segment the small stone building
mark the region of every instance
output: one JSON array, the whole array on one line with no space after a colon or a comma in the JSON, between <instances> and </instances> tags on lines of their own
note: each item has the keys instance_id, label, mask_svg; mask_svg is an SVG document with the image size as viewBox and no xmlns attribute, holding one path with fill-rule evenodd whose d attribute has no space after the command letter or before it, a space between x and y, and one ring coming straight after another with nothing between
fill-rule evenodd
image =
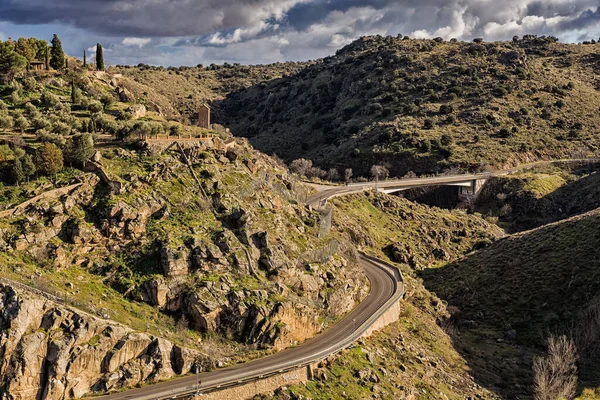
<instances>
[{"instance_id":1,"label":"small stone building","mask_svg":"<svg viewBox=\"0 0 600 400\"><path fill-rule=\"evenodd\" d=\"M36 60L32 60L34 61L30 61L29 65L29 69L32 71L41 71L45 69L45 62Z\"/></svg>"},{"instance_id":2,"label":"small stone building","mask_svg":"<svg viewBox=\"0 0 600 400\"><path fill-rule=\"evenodd\" d=\"M211 108L205 103L203 103L200 107L198 114L198 126L201 128L207 129L211 129Z\"/></svg>"}]
</instances>

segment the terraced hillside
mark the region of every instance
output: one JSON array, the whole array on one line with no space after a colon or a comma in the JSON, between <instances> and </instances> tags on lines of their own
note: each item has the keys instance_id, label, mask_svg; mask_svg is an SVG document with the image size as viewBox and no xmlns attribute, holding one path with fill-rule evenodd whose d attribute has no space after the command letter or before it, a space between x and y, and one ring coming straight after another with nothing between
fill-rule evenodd
<instances>
[{"instance_id":1,"label":"terraced hillside","mask_svg":"<svg viewBox=\"0 0 600 400\"><path fill-rule=\"evenodd\" d=\"M433 173L452 168L479 170L546 158L590 155L598 150L598 128L600 124L597 73L600 67L600 45L573 45L557 43L553 38L529 36L510 42L451 42L374 36L362 38L294 75L262 84L231 94L224 101L215 103L221 121L229 126L235 135L248 137L257 148L278 155L288 162L298 158L308 158L324 169L335 167L341 172L346 168L353 168L356 174L368 175L370 166L377 163L385 164L394 176L402 176L408 172Z\"/></svg>"}]
</instances>

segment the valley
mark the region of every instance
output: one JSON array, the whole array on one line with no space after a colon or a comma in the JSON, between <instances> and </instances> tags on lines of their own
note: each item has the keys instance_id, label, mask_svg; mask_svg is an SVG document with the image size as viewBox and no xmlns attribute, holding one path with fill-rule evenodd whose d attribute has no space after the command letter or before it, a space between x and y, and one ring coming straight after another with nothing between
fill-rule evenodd
<instances>
[{"instance_id":1,"label":"valley","mask_svg":"<svg viewBox=\"0 0 600 400\"><path fill-rule=\"evenodd\" d=\"M240 396L262 399L517 399L597 398L600 388L597 366L598 328L598 138L598 44L563 44L550 37L529 36L505 42L466 42L374 36L362 37L322 60L247 66L232 64L189 67L113 66L101 70L67 55L65 67L33 70L18 65L1 76L0 94L0 400L99 398L113 399L190 398ZM251 385L290 373L305 376L259 390ZM205 104L212 121L202 121L197 112ZM0 48L14 59L20 50Z\"/></svg>"}]
</instances>

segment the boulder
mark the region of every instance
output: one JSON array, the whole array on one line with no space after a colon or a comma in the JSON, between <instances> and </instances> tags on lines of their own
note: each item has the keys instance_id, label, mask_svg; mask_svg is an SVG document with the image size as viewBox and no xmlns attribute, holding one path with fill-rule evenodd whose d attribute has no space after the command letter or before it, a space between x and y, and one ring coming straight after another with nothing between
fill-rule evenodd
<instances>
[{"instance_id":1,"label":"boulder","mask_svg":"<svg viewBox=\"0 0 600 400\"><path fill-rule=\"evenodd\" d=\"M131 106L126 110L132 115L133 120L134 119L138 119L143 118L146 116L147 111L145 106L141 104L135 104Z\"/></svg>"},{"instance_id":2,"label":"boulder","mask_svg":"<svg viewBox=\"0 0 600 400\"><path fill-rule=\"evenodd\" d=\"M174 277L183 275L187 275L190 271L191 264L190 257L190 252L188 248L184 246L179 247L174 249L170 247L168 243L162 242L160 246L160 262L165 276L170 277Z\"/></svg>"}]
</instances>

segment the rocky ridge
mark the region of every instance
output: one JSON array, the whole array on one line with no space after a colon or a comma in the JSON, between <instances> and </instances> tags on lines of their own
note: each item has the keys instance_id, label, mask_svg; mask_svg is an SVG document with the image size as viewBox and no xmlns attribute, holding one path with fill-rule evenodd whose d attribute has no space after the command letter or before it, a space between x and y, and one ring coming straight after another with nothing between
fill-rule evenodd
<instances>
[{"instance_id":1,"label":"rocky ridge","mask_svg":"<svg viewBox=\"0 0 600 400\"><path fill-rule=\"evenodd\" d=\"M166 340L143 333L135 332L126 326L98 318L31 293L9 284L0 283L0 386L1 398L8 400L79 398L90 393L114 390L143 383L167 379L196 370L202 371L213 367L216 361L196 351L178 346Z\"/></svg>"}]
</instances>

